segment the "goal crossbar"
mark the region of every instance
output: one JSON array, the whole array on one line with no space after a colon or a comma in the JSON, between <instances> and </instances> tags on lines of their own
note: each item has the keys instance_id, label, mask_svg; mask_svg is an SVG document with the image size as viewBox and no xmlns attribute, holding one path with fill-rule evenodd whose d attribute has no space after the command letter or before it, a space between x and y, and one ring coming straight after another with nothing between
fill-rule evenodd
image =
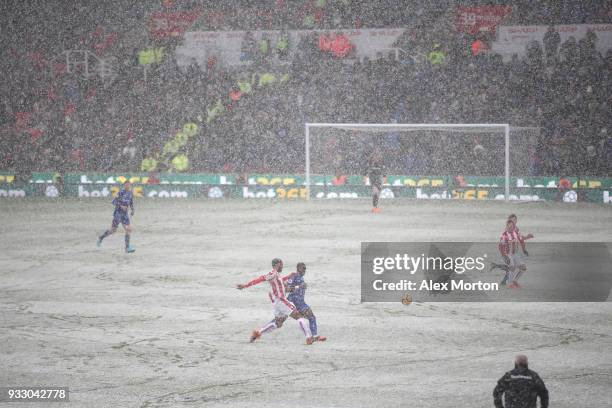
<instances>
[{"instance_id":1,"label":"goal crossbar","mask_svg":"<svg viewBox=\"0 0 612 408\"><path fill-rule=\"evenodd\" d=\"M426 124L422 123L416 124L403 124L387 123L383 124L363 123L306 123L305 125L305 180L306 196L309 201L310 197L310 128L317 128L359 129L383 129L387 131L395 129L399 130L414 129L499 129L504 131L504 140L505 161L504 165L505 179L505 201L509 201L510 191L510 124L493 124L487 123L467 124L463 123L459 124Z\"/></svg>"}]
</instances>

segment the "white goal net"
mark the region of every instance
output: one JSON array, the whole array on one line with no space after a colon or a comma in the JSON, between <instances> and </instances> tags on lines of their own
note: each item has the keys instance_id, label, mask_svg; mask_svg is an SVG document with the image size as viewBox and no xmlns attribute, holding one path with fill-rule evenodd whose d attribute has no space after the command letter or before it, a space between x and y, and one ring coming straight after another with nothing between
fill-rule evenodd
<instances>
[{"instance_id":1,"label":"white goal net","mask_svg":"<svg viewBox=\"0 0 612 408\"><path fill-rule=\"evenodd\" d=\"M305 176L306 198L313 198L324 195L315 193L332 177L343 175L366 176L369 157L374 154L383 158L386 175L394 175L396 180L403 176L434 176L452 180L465 176L485 180L491 180L506 201L510 198L511 177L514 170L525 175L528 171L530 151L536 147L538 133L537 128L524 128L512 127L508 124L365 124L340 123L305 123Z\"/></svg>"}]
</instances>

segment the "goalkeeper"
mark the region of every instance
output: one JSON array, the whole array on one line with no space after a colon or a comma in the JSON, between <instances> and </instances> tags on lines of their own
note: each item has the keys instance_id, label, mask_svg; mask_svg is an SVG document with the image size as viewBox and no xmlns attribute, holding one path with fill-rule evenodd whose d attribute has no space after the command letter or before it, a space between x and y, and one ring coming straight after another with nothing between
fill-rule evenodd
<instances>
[{"instance_id":1,"label":"goalkeeper","mask_svg":"<svg viewBox=\"0 0 612 408\"><path fill-rule=\"evenodd\" d=\"M368 177L372 190L372 206L373 204L372 213L379 213L380 211L378 204L384 176L384 170L382 154L378 150L374 150L368 161L366 172L366 176Z\"/></svg>"}]
</instances>

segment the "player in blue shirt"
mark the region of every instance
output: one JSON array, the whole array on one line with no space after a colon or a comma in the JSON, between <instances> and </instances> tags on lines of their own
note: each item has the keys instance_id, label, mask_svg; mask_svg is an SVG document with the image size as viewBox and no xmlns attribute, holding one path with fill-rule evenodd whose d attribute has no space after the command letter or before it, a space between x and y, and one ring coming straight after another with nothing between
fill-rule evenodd
<instances>
[{"instance_id":1,"label":"player in blue shirt","mask_svg":"<svg viewBox=\"0 0 612 408\"><path fill-rule=\"evenodd\" d=\"M294 304L297 309L301 314L303 316L309 320L309 324L312 336L314 341L325 341L326 337L317 335L317 327L316 318L309 305L306 304L304 299L307 286L303 278L306 271L306 266L304 262L297 263L296 272L291 273L286 280L287 288L289 295L287 299Z\"/></svg>"},{"instance_id":2,"label":"player in blue shirt","mask_svg":"<svg viewBox=\"0 0 612 408\"><path fill-rule=\"evenodd\" d=\"M127 253L131 253L135 251L130 245L130 236L131 230L130 219L128 213L128 208L131 210L130 215L134 215L133 195L131 191L131 183L127 181L123 184L123 188L111 202L115 206L111 228L98 237L97 246L100 247L104 238L115 233L119 224L122 223L125 233L125 250Z\"/></svg>"}]
</instances>

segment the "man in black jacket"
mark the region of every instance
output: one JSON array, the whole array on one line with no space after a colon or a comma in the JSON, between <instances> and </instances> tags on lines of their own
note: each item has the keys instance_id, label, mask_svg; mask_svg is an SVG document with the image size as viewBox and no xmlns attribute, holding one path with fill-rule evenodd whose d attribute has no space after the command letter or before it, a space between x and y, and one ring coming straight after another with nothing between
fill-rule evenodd
<instances>
[{"instance_id":1,"label":"man in black jacket","mask_svg":"<svg viewBox=\"0 0 612 408\"><path fill-rule=\"evenodd\" d=\"M507 372L498 382L493 392L495 408L537 408L537 397L540 396L541 408L548 408L548 391L544 383L537 373L528 369L528 360L526 355L517 355L515 362L515 368L511 371ZM504 403L502 403L502 395L504 395Z\"/></svg>"}]
</instances>

